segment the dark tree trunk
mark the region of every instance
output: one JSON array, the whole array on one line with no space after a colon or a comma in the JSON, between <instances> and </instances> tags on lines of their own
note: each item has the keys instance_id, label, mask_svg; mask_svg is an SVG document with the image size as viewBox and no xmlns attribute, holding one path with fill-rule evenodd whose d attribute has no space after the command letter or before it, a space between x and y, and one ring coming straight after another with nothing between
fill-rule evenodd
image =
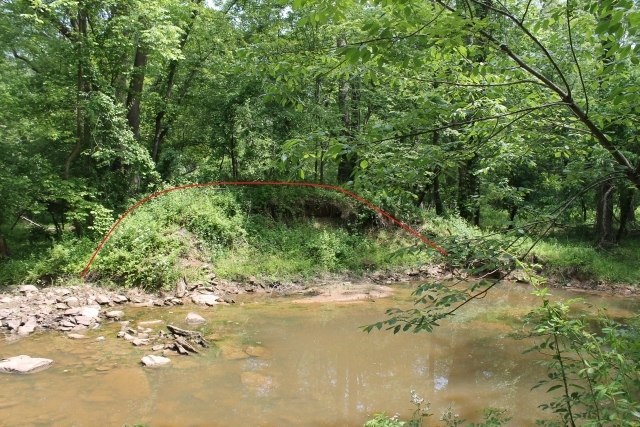
<instances>
[{"instance_id":1,"label":"dark tree trunk","mask_svg":"<svg viewBox=\"0 0 640 427\"><path fill-rule=\"evenodd\" d=\"M0 235L0 258L7 258L11 256L10 251L6 241L6 238L4 236Z\"/></svg>"},{"instance_id":2,"label":"dark tree trunk","mask_svg":"<svg viewBox=\"0 0 640 427\"><path fill-rule=\"evenodd\" d=\"M126 103L127 113L127 120L136 140L140 140L140 111L141 97L144 85L145 71L148 55L145 48L139 45L136 49L134 61L133 74L131 79Z\"/></svg>"},{"instance_id":3,"label":"dark tree trunk","mask_svg":"<svg viewBox=\"0 0 640 427\"><path fill-rule=\"evenodd\" d=\"M154 134L152 144L152 158L155 163L158 162L160 150L164 139L167 135L169 131L169 126L163 122L167 112L167 108L173 95L173 90L178 67L178 60L172 59L169 63L165 87L161 106L159 111L156 113ZM180 41L179 48L182 52L184 49L199 13L198 7L202 4L202 0L195 0L189 21Z\"/></svg>"},{"instance_id":4,"label":"dark tree trunk","mask_svg":"<svg viewBox=\"0 0 640 427\"><path fill-rule=\"evenodd\" d=\"M88 18L84 8L80 8L77 15L77 19L72 19L72 25L76 33L75 44L78 60L76 74L76 87L77 91L75 111L76 129L76 142L71 152L65 161L64 166L63 179L69 179L71 172L71 166L80 155L82 151L89 143L91 136L91 130L85 104L89 97L91 90L91 82L87 74L85 45L87 36Z\"/></svg>"},{"instance_id":5,"label":"dark tree trunk","mask_svg":"<svg viewBox=\"0 0 640 427\"><path fill-rule=\"evenodd\" d=\"M343 135L349 143L353 142L354 134L354 126L358 127L357 118L352 116L355 107L351 86L346 78L341 78L339 82L338 99L338 106L341 113L343 128ZM343 153L339 158L337 177L338 183L346 183L351 179L357 163L357 156L352 152L347 153ZM337 39L337 48L345 47L348 43L343 37ZM350 92L352 96L351 105L349 99Z\"/></svg>"},{"instance_id":6,"label":"dark tree trunk","mask_svg":"<svg viewBox=\"0 0 640 427\"><path fill-rule=\"evenodd\" d=\"M462 218L475 225L478 226L480 222L480 212L478 200L479 192L479 181L477 177L474 173L475 167L477 160L477 155L475 155L458 167L458 190L457 201L460 214Z\"/></svg>"},{"instance_id":7,"label":"dark tree trunk","mask_svg":"<svg viewBox=\"0 0 640 427\"><path fill-rule=\"evenodd\" d=\"M598 189L596 204L596 213L595 234L597 247L608 248L615 244L615 236L613 230L613 201L614 185L609 181L602 183Z\"/></svg>"},{"instance_id":8,"label":"dark tree trunk","mask_svg":"<svg viewBox=\"0 0 640 427\"><path fill-rule=\"evenodd\" d=\"M620 217L620 221L617 233L616 234L616 241L621 241L623 237L628 234L628 224L635 220L634 189L627 187L622 187L620 190L619 201Z\"/></svg>"},{"instance_id":9,"label":"dark tree trunk","mask_svg":"<svg viewBox=\"0 0 640 427\"><path fill-rule=\"evenodd\" d=\"M440 216L444 215L444 207L441 196L440 189L440 174L439 170L433 178L432 189L432 194L435 211L436 215Z\"/></svg>"},{"instance_id":10,"label":"dark tree trunk","mask_svg":"<svg viewBox=\"0 0 640 427\"><path fill-rule=\"evenodd\" d=\"M239 165L237 147L235 136L233 133L233 127L232 129L232 133L230 136L230 155L232 171L232 179L237 180L239 176Z\"/></svg>"},{"instance_id":11,"label":"dark tree trunk","mask_svg":"<svg viewBox=\"0 0 640 427\"><path fill-rule=\"evenodd\" d=\"M513 229L514 227L514 221L518 211L518 206L516 205L511 205L508 210L509 216L509 224L508 229Z\"/></svg>"}]
</instances>

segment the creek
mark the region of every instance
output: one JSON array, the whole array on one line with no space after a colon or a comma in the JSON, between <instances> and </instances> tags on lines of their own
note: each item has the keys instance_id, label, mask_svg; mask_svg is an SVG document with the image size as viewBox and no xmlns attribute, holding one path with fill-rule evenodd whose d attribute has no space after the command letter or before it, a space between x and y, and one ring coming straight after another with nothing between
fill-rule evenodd
<instances>
[{"instance_id":1,"label":"creek","mask_svg":"<svg viewBox=\"0 0 640 427\"><path fill-rule=\"evenodd\" d=\"M152 369L140 366L140 358L151 351L115 337L121 326L113 321L87 333L86 340L73 340L58 332L42 332L17 341L0 341L0 358L22 354L53 359L56 363L48 370L28 375L0 375L0 426L118 426L140 424L152 426L358 426L378 411L409 417L415 408L409 400L412 389L431 403L434 414L425 425L438 425L438 417L449 407L469 421L478 420L483 407L507 408L512 419L510 425L531 425L545 414L536 405L550 399L543 390L530 390L537 380L546 374L535 362L535 354L522 354L530 343L508 337L520 317L538 303L526 286L505 283L484 299L473 303L432 333L394 335L389 332L363 333L358 327L384 319L388 307L410 307L412 285L396 285L394 297L358 303L294 303L290 298L248 297L235 304L215 307L179 306L168 308L123 308L133 327L138 321L160 319L164 323L153 327L156 332L168 324L202 331L214 343L209 350L197 356L173 356L170 366ZM594 304L607 306L611 317L627 317L638 311L638 299L581 295ZM193 311L208 319L204 326L197 328L184 324L186 314ZM555 289L552 294L568 295Z\"/></svg>"}]
</instances>

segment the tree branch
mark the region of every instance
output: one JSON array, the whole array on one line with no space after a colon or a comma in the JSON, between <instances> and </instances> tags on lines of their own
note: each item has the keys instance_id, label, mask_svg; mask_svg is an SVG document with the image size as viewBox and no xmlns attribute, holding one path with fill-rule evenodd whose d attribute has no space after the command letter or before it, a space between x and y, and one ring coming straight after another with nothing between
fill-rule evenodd
<instances>
[{"instance_id":1,"label":"tree branch","mask_svg":"<svg viewBox=\"0 0 640 427\"><path fill-rule=\"evenodd\" d=\"M546 87L554 92L560 97L563 102L573 113L588 129L597 142L611 154L615 161L625 169L625 173L631 182L640 190L640 170L637 170L626 157L594 122L589 119L587 115L575 102L572 98L570 91L565 92L556 84L539 71L528 64L521 58L506 44L500 42L485 30L479 30L479 33L488 41L496 46L523 69L541 81ZM512 16L498 9L492 8L497 12L506 16L518 25L521 30L527 34L532 34ZM457 13L457 11L448 5L442 0L431 0L453 13ZM541 44L538 39L531 35L532 39L541 47ZM546 57L555 64L550 55ZM549 52L542 46L545 52ZM478 0L471 0L477 3Z\"/></svg>"},{"instance_id":2,"label":"tree branch","mask_svg":"<svg viewBox=\"0 0 640 427\"><path fill-rule=\"evenodd\" d=\"M505 17L515 23L517 27L535 43L547 58L560 77L567 91L567 96L571 99L571 88L562 71L548 50L537 37L530 32L528 28L523 25L516 17L506 10L502 10L494 7L487 3L476 0L470 0L473 2L483 7L485 7ZM442 0L435 0L440 3ZM486 31L481 31L481 33L486 33Z\"/></svg>"},{"instance_id":3,"label":"tree branch","mask_svg":"<svg viewBox=\"0 0 640 427\"><path fill-rule=\"evenodd\" d=\"M568 33L569 41L570 48L574 62L576 65L579 77L584 96L585 102L585 113L588 117L589 109L589 100L586 89L580 65L576 55L573 42L571 25L570 21L570 17L569 0L566 3L566 17Z\"/></svg>"},{"instance_id":4,"label":"tree branch","mask_svg":"<svg viewBox=\"0 0 640 427\"><path fill-rule=\"evenodd\" d=\"M19 54L15 48L12 48L12 54L15 59L22 61L33 71L40 74L40 70L35 66L31 60Z\"/></svg>"},{"instance_id":5,"label":"tree branch","mask_svg":"<svg viewBox=\"0 0 640 427\"><path fill-rule=\"evenodd\" d=\"M459 87L499 87L515 85L520 84L534 84L544 86L544 84L536 80L531 79L515 80L517 81L498 83L462 83L450 81L442 80L434 80L424 79L416 77L403 76L404 78L417 81L434 84L438 84L454 86Z\"/></svg>"},{"instance_id":6,"label":"tree branch","mask_svg":"<svg viewBox=\"0 0 640 427\"><path fill-rule=\"evenodd\" d=\"M384 142L402 138L412 137L453 128L460 126L474 124L479 122L488 121L510 116L529 112L550 107L565 105L563 102L555 102L534 107L530 107L514 111L496 115L484 117L457 122L453 122L442 126L422 130L406 134L402 134L389 137L367 142L371 144Z\"/></svg>"}]
</instances>

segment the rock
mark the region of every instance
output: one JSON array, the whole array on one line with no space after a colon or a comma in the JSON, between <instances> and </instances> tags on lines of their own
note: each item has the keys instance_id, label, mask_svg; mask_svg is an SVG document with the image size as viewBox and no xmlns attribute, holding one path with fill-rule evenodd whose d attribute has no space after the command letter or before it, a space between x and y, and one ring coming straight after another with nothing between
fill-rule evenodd
<instances>
[{"instance_id":1,"label":"rock","mask_svg":"<svg viewBox=\"0 0 640 427\"><path fill-rule=\"evenodd\" d=\"M249 346L245 348L245 352L250 356L260 358L268 358L272 355L271 354L269 350L262 346Z\"/></svg>"},{"instance_id":2,"label":"rock","mask_svg":"<svg viewBox=\"0 0 640 427\"><path fill-rule=\"evenodd\" d=\"M266 391L274 386L273 379L269 376L257 372L247 371L241 373L241 381L243 385L249 388L253 389L257 391Z\"/></svg>"},{"instance_id":3,"label":"rock","mask_svg":"<svg viewBox=\"0 0 640 427\"><path fill-rule=\"evenodd\" d=\"M68 328L72 328L77 325L76 324L69 320L64 320L59 323L59 325L62 327Z\"/></svg>"},{"instance_id":4,"label":"rock","mask_svg":"<svg viewBox=\"0 0 640 427\"><path fill-rule=\"evenodd\" d=\"M141 360L142 364L147 367L155 367L162 366L168 364L171 360L168 358L162 356L152 355L146 355L148 356L144 356Z\"/></svg>"},{"instance_id":5,"label":"rock","mask_svg":"<svg viewBox=\"0 0 640 427\"><path fill-rule=\"evenodd\" d=\"M120 304L125 303L129 300L126 296L122 295L116 295L112 297L113 302L118 303Z\"/></svg>"},{"instance_id":6,"label":"rock","mask_svg":"<svg viewBox=\"0 0 640 427\"><path fill-rule=\"evenodd\" d=\"M187 286L186 282L186 278L181 278L183 279L179 280L176 286L176 290L175 295L177 298L181 298L185 296L186 294Z\"/></svg>"},{"instance_id":7,"label":"rock","mask_svg":"<svg viewBox=\"0 0 640 427\"><path fill-rule=\"evenodd\" d=\"M18 288L18 292L25 294L34 293L40 292L36 286L32 285L23 285Z\"/></svg>"},{"instance_id":8,"label":"rock","mask_svg":"<svg viewBox=\"0 0 640 427\"><path fill-rule=\"evenodd\" d=\"M111 303L111 299L108 297L104 295L98 295L95 298L95 300L98 304L103 305L107 305Z\"/></svg>"},{"instance_id":9,"label":"rock","mask_svg":"<svg viewBox=\"0 0 640 427\"><path fill-rule=\"evenodd\" d=\"M125 332L122 336L125 340L133 342L133 341L137 339L136 337ZM119 336L121 335L119 334L118 334Z\"/></svg>"},{"instance_id":10,"label":"rock","mask_svg":"<svg viewBox=\"0 0 640 427\"><path fill-rule=\"evenodd\" d=\"M152 307L154 304L153 300L151 299L145 302L133 302L132 305L134 307Z\"/></svg>"},{"instance_id":11,"label":"rock","mask_svg":"<svg viewBox=\"0 0 640 427\"><path fill-rule=\"evenodd\" d=\"M75 319L75 320L79 325L90 326L94 318L83 316L77 316Z\"/></svg>"},{"instance_id":12,"label":"rock","mask_svg":"<svg viewBox=\"0 0 640 427\"><path fill-rule=\"evenodd\" d=\"M99 306L85 306L80 308L79 314L84 317L91 319L97 318L99 316L100 310Z\"/></svg>"},{"instance_id":13,"label":"rock","mask_svg":"<svg viewBox=\"0 0 640 427\"><path fill-rule=\"evenodd\" d=\"M148 339L135 338L132 342L134 346L141 346L150 344Z\"/></svg>"},{"instance_id":14,"label":"rock","mask_svg":"<svg viewBox=\"0 0 640 427\"><path fill-rule=\"evenodd\" d=\"M71 307L75 307L79 306L79 300L77 297L73 296L63 299L62 302L64 303L68 306Z\"/></svg>"},{"instance_id":15,"label":"rock","mask_svg":"<svg viewBox=\"0 0 640 427\"><path fill-rule=\"evenodd\" d=\"M67 337L71 339L77 339L75 340L82 339L86 339L87 337L87 336L80 334L73 333L69 333L68 335L67 333Z\"/></svg>"},{"instance_id":16,"label":"rock","mask_svg":"<svg viewBox=\"0 0 640 427\"><path fill-rule=\"evenodd\" d=\"M34 332L37 325L37 321L35 317L29 317L25 323L24 321L24 325L18 327L17 331L19 336L24 336L28 335L33 332Z\"/></svg>"},{"instance_id":17,"label":"rock","mask_svg":"<svg viewBox=\"0 0 640 427\"><path fill-rule=\"evenodd\" d=\"M98 336L95 340L99 342L105 341L107 339L103 336Z\"/></svg>"},{"instance_id":18,"label":"rock","mask_svg":"<svg viewBox=\"0 0 640 427\"><path fill-rule=\"evenodd\" d=\"M0 303L7 303L7 304L12 302L14 300L10 297L4 297L0 299Z\"/></svg>"},{"instance_id":19,"label":"rock","mask_svg":"<svg viewBox=\"0 0 640 427\"><path fill-rule=\"evenodd\" d=\"M46 369L53 364L53 360L44 358L35 358L25 355L19 355L11 358L0 360L0 372L7 373L31 373Z\"/></svg>"},{"instance_id":20,"label":"rock","mask_svg":"<svg viewBox=\"0 0 640 427\"><path fill-rule=\"evenodd\" d=\"M124 312L120 310L114 310L106 313L106 317L110 319L118 320L124 316Z\"/></svg>"},{"instance_id":21,"label":"rock","mask_svg":"<svg viewBox=\"0 0 640 427\"><path fill-rule=\"evenodd\" d=\"M195 294L194 296L193 294L191 298L194 304L205 305L212 306L220 303L220 299L217 295L211 294Z\"/></svg>"},{"instance_id":22,"label":"rock","mask_svg":"<svg viewBox=\"0 0 640 427\"><path fill-rule=\"evenodd\" d=\"M22 336L26 336L34 332L35 330L35 325L24 325L19 327L18 327L17 331L18 335Z\"/></svg>"},{"instance_id":23,"label":"rock","mask_svg":"<svg viewBox=\"0 0 640 427\"><path fill-rule=\"evenodd\" d=\"M185 319L187 323L192 324L197 324L206 323L206 319L196 313L191 312L187 314L186 319Z\"/></svg>"},{"instance_id":24,"label":"rock","mask_svg":"<svg viewBox=\"0 0 640 427\"><path fill-rule=\"evenodd\" d=\"M152 351L159 351L164 349L164 345L163 344L160 344L152 346Z\"/></svg>"},{"instance_id":25,"label":"rock","mask_svg":"<svg viewBox=\"0 0 640 427\"><path fill-rule=\"evenodd\" d=\"M220 348L223 357L227 360L235 360L246 359L250 357L249 355L240 348L229 345L221 345Z\"/></svg>"},{"instance_id":26,"label":"rock","mask_svg":"<svg viewBox=\"0 0 640 427\"><path fill-rule=\"evenodd\" d=\"M0 309L0 319L4 319L8 317L12 314L13 314L13 311L8 309Z\"/></svg>"}]
</instances>

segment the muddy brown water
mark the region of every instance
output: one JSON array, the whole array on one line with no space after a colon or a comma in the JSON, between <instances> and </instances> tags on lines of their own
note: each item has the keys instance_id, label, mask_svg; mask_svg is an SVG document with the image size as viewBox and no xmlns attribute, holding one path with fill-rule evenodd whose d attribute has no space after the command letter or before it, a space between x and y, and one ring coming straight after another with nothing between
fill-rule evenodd
<instances>
[{"instance_id":1,"label":"muddy brown water","mask_svg":"<svg viewBox=\"0 0 640 427\"><path fill-rule=\"evenodd\" d=\"M476 420L485 406L508 409L514 426L533 425L535 419L545 416L536 406L549 397L542 391L530 388L544 373L531 356L522 354L528 343L507 337L518 318L537 303L526 286L504 285L431 334L364 333L357 327L383 319L386 308L411 306L410 285L399 286L394 297L373 302L351 303L296 304L284 299L247 300L241 304L208 308L195 307L127 309L125 319L135 321L159 319L183 327L186 313L195 310L209 321L201 330L208 336L219 339L209 352L195 357L172 357L171 366L152 370L139 365L141 356L152 353L115 337L121 325L112 322L88 333L87 340L72 340L57 332L41 333L16 342L0 341L0 358L22 354L54 359L54 367L32 375L0 375L0 426L118 426L140 424L152 426L359 426L378 411L409 417L415 408L410 402L411 389L430 401L434 414L425 424L438 425L438 418L448 406L468 420ZM584 296L594 303L608 305L611 316L630 316L640 306L637 299ZM105 341L96 341L97 336L105 336Z\"/></svg>"}]
</instances>

